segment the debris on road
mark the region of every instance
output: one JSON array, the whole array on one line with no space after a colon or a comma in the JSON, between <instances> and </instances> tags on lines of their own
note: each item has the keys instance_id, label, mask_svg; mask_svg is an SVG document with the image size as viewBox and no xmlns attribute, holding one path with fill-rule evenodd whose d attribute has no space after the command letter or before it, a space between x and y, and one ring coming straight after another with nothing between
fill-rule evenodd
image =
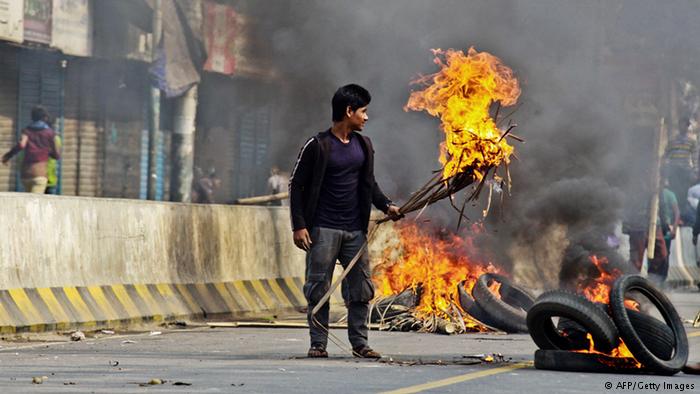
<instances>
[{"instance_id":1,"label":"debris on road","mask_svg":"<svg viewBox=\"0 0 700 394\"><path fill-rule=\"evenodd\" d=\"M160 331L151 331L149 334L149 336L155 336L162 335L162 332Z\"/></svg>"},{"instance_id":2,"label":"debris on road","mask_svg":"<svg viewBox=\"0 0 700 394\"><path fill-rule=\"evenodd\" d=\"M191 386L192 384L192 383L177 381L172 384L175 386Z\"/></svg>"},{"instance_id":3,"label":"debris on road","mask_svg":"<svg viewBox=\"0 0 700 394\"><path fill-rule=\"evenodd\" d=\"M114 361L110 360L109 363L110 366L115 367L119 365L120 364L119 361Z\"/></svg>"},{"instance_id":4,"label":"debris on road","mask_svg":"<svg viewBox=\"0 0 700 394\"><path fill-rule=\"evenodd\" d=\"M46 381L48 380L48 376L36 376L32 378L32 383L35 384L42 384Z\"/></svg>"},{"instance_id":5,"label":"debris on road","mask_svg":"<svg viewBox=\"0 0 700 394\"><path fill-rule=\"evenodd\" d=\"M100 331L102 334L109 335L114 335L115 333L115 331L111 330L102 330Z\"/></svg>"},{"instance_id":6,"label":"debris on road","mask_svg":"<svg viewBox=\"0 0 700 394\"><path fill-rule=\"evenodd\" d=\"M86 338L85 334L81 331L76 331L72 333L70 337L72 341L78 341L85 340Z\"/></svg>"},{"instance_id":7,"label":"debris on road","mask_svg":"<svg viewBox=\"0 0 700 394\"><path fill-rule=\"evenodd\" d=\"M75 385L78 383L71 381L67 381L69 382L64 382L63 385Z\"/></svg>"},{"instance_id":8,"label":"debris on road","mask_svg":"<svg viewBox=\"0 0 700 394\"><path fill-rule=\"evenodd\" d=\"M120 343L125 344L135 344L136 342L137 341L129 340L125 340Z\"/></svg>"}]
</instances>

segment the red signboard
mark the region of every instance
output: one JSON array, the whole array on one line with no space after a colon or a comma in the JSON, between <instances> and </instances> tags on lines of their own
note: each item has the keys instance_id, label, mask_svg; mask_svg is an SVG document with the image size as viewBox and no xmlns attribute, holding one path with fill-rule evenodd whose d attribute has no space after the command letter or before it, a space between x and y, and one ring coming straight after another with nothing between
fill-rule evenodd
<instances>
[{"instance_id":1,"label":"red signboard","mask_svg":"<svg viewBox=\"0 0 700 394\"><path fill-rule=\"evenodd\" d=\"M25 0L24 7L24 39L27 41L50 44L52 27L51 23L52 13L52 0Z\"/></svg>"},{"instance_id":2,"label":"red signboard","mask_svg":"<svg viewBox=\"0 0 700 394\"><path fill-rule=\"evenodd\" d=\"M236 45L238 29L238 15L233 8L210 1L205 2L204 26L205 42L207 49L208 57L203 68L206 70L226 74L233 74L236 67Z\"/></svg>"}]
</instances>

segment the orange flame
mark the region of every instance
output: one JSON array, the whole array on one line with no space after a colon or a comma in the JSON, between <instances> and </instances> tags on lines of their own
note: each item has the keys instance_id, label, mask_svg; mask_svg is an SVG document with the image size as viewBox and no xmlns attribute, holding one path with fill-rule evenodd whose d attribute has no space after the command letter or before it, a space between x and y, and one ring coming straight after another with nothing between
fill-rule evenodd
<instances>
[{"instance_id":1,"label":"orange flame","mask_svg":"<svg viewBox=\"0 0 700 394\"><path fill-rule=\"evenodd\" d=\"M440 68L439 72L416 79L413 83L427 85L424 90L412 92L403 110L424 111L441 119L441 128L445 134L445 140L441 145L440 161L443 166L443 178L445 179L470 169L480 181L490 167L509 162L514 149L506 140L489 113L491 103L498 102L505 107L515 104L520 94L519 84L511 69L503 64L500 59L486 52L478 52L472 47L466 52L450 49L444 51L440 49L432 50L435 57L434 61Z\"/></svg>"},{"instance_id":2,"label":"orange flame","mask_svg":"<svg viewBox=\"0 0 700 394\"><path fill-rule=\"evenodd\" d=\"M580 283L578 289L586 298L593 302L609 304L611 287L613 283L621 274L620 270L608 268L608 260L604 257L598 257L594 255L589 257L593 265L597 268L599 275L597 278L593 278L588 284ZM576 352L599 354L618 359L614 366L624 366L630 368L642 368L642 364L636 360L625 344L621 337L619 338L620 344L609 353L603 353L594 349L594 341L591 334L588 332L587 337L589 341L589 349L585 350L579 350ZM635 310L639 310L639 304L635 301L627 298L624 302L626 307Z\"/></svg>"},{"instance_id":3,"label":"orange flame","mask_svg":"<svg viewBox=\"0 0 700 394\"><path fill-rule=\"evenodd\" d=\"M603 353L594 349L594 341L591 334L588 332L587 337L589 341L589 349L583 350L576 350L576 352L583 353L587 353L604 355L609 357L621 359L615 366L625 366L631 368L642 368L643 366L633 355L620 337L620 343L617 348L613 349L610 353Z\"/></svg>"},{"instance_id":4,"label":"orange flame","mask_svg":"<svg viewBox=\"0 0 700 394\"><path fill-rule=\"evenodd\" d=\"M589 258L598 271L599 276L586 283L579 283L578 287L578 291L591 301L605 304L609 303L611 289L614 282L622 273L618 270L613 268L611 269L608 268L608 260L604 257L598 257L593 255ZM627 299L623 302L627 308L639 311L639 303L631 299Z\"/></svg>"},{"instance_id":5,"label":"orange flame","mask_svg":"<svg viewBox=\"0 0 700 394\"><path fill-rule=\"evenodd\" d=\"M374 278L379 293L386 296L400 293L409 287L416 291L420 287L420 302L416 309L416 316L424 318L434 316L449 318L446 311L452 306L459 308L458 284L465 280L465 288L469 294L479 276L487 272L498 272L493 265L474 262L463 253L473 248L470 238L461 238L455 235L449 235L434 238L424 233L413 223L396 225L400 243L398 255L392 254L395 248L385 251L382 261L375 269ZM474 327L476 323L465 320L465 326Z\"/></svg>"}]
</instances>

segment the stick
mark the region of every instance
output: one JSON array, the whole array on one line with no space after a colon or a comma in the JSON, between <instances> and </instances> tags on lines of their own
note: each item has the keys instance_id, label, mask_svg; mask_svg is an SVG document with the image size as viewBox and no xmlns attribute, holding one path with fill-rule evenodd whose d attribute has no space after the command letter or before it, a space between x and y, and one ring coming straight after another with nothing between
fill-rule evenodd
<instances>
[{"instance_id":1,"label":"stick","mask_svg":"<svg viewBox=\"0 0 700 394\"><path fill-rule=\"evenodd\" d=\"M289 192L282 192L276 194L244 198L237 199L235 202L236 204L247 205L252 205L265 203L275 201L281 200L285 199L289 197Z\"/></svg>"},{"instance_id":2,"label":"stick","mask_svg":"<svg viewBox=\"0 0 700 394\"><path fill-rule=\"evenodd\" d=\"M659 194L661 190L660 179L660 168L664 149L663 142L666 132L665 119L661 118L658 132L655 139L654 166L652 170L652 192L648 232L647 247L647 259L649 260L654 259L656 238L659 198Z\"/></svg>"}]
</instances>

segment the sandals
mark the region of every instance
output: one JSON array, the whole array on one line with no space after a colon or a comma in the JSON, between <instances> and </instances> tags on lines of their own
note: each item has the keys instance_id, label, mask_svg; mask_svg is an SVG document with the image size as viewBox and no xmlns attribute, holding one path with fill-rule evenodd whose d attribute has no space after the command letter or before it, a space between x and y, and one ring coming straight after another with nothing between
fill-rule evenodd
<instances>
[{"instance_id":1,"label":"sandals","mask_svg":"<svg viewBox=\"0 0 700 394\"><path fill-rule=\"evenodd\" d=\"M361 347L353 348L353 355L354 357L365 358L372 358L377 359L381 358L381 354L380 354L368 346L366 345Z\"/></svg>"},{"instance_id":2,"label":"sandals","mask_svg":"<svg viewBox=\"0 0 700 394\"><path fill-rule=\"evenodd\" d=\"M309 350L307 354L308 359L309 358L328 358L328 353L323 345L312 345Z\"/></svg>"}]
</instances>

